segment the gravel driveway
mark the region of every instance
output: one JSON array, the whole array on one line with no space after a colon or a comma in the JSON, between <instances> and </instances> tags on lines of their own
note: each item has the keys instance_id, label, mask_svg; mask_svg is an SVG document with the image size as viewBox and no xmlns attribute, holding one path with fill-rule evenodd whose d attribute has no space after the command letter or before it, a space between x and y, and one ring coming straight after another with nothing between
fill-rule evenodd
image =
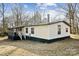
<instances>
[{"instance_id":1,"label":"gravel driveway","mask_svg":"<svg viewBox=\"0 0 79 59\"><path fill-rule=\"evenodd\" d=\"M27 40L20 40L16 41L6 40L0 40L0 52L1 50L0 55L8 55L11 56L9 55L17 56L15 55L19 56L21 55L24 56L29 56L27 55L32 56L32 55L35 56L74 56L74 55L78 56L79 54L79 40L67 39L64 40L51 43L44 43L38 42Z\"/></svg>"}]
</instances>

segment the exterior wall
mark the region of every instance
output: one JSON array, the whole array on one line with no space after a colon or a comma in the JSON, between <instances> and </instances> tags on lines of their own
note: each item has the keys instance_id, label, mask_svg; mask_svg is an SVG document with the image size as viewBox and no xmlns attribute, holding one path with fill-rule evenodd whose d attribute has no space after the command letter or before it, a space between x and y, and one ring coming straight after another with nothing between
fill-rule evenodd
<instances>
[{"instance_id":1,"label":"exterior wall","mask_svg":"<svg viewBox=\"0 0 79 59\"><path fill-rule=\"evenodd\" d=\"M23 34L25 35L34 37L39 38L45 39L49 39L49 32L48 25L44 25L46 26L37 26L27 27L23 28ZM31 34L31 28L34 28L34 34ZM28 33L26 33L26 28L28 28Z\"/></svg>"},{"instance_id":2,"label":"exterior wall","mask_svg":"<svg viewBox=\"0 0 79 59\"><path fill-rule=\"evenodd\" d=\"M29 33L26 33L26 28L28 28L28 32L30 32L29 28L30 29L29 27L24 27L22 30L22 34L25 35L29 36Z\"/></svg>"},{"instance_id":3,"label":"exterior wall","mask_svg":"<svg viewBox=\"0 0 79 59\"><path fill-rule=\"evenodd\" d=\"M69 36L70 32L70 30L69 26L62 22L58 23L50 25L49 26L49 31L50 35L49 33L49 38L52 39L64 37ZM58 34L58 25L61 25L61 34ZM66 28L68 28L68 32L66 32Z\"/></svg>"},{"instance_id":4,"label":"exterior wall","mask_svg":"<svg viewBox=\"0 0 79 59\"><path fill-rule=\"evenodd\" d=\"M69 26L62 22L58 23L49 25L39 26L25 27L24 27L22 31L23 33L23 35L29 36L33 37L40 38L44 39L49 40L57 38L65 37L70 35L70 30ZM59 36L58 33L58 25L61 25L61 34ZM31 28L34 28L34 34L31 34ZM28 33L26 33L26 28L28 28ZM68 32L66 32L66 28L68 28Z\"/></svg>"}]
</instances>

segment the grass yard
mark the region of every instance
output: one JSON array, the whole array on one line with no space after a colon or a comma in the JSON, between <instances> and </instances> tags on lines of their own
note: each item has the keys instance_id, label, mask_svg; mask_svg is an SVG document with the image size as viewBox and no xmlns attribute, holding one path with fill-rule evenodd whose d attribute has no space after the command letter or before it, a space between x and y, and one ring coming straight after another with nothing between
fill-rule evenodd
<instances>
[{"instance_id":1,"label":"grass yard","mask_svg":"<svg viewBox=\"0 0 79 59\"><path fill-rule=\"evenodd\" d=\"M54 42L49 44L47 43L36 42L27 40L18 40L18 41L4 40L0 39L0 55L5 56L3 55L8 56L79 56L79 40L75 40L68 38L70 39L66 39L61 41Z\"/></svg>"}]
</instances>

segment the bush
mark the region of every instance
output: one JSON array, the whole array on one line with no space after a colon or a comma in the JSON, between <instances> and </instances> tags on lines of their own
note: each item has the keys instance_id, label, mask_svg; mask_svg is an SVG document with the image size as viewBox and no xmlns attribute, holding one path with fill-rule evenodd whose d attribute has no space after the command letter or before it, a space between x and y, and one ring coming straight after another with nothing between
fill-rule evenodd
<instances>
[{"instance_id":1,"label":"bush","mask_svg":"<svg viewBox=\"0 0 79 59\"><path fill-rule=\"evenodd\" d=\"M8 35L8 33L4 32L5 33L0 33L0 36L3 37Z\"/></svg>"}]
</instances>

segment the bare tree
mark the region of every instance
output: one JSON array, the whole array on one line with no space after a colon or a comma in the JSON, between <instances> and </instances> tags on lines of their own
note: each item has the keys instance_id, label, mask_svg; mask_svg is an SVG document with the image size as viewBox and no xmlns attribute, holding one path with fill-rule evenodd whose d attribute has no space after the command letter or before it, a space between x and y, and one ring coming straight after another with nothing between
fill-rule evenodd
<instances>
[{"instance_id":1,"label":"bare tree","mask_svg":"<svg viewBox=\"0 0 79 59\"><path fill-rule=\"evenodd\" d=\"M5 12L6 10L5 5L6 4L2 3L0 5L0 14L2 19L3 27L3 33L6 32L5 25L6 25L5 22L5 18L4 20L5 16Z\"/></svg>"},{"instance_id":2,"label":"bare tree","mask_svg":"<svg viewBox=\"0 0 79 59\"><path fill-rule=\"evenodd\" d=\"M60 7L66 11L65 15L66 13L67 17L68 19L69 17L70 25L70 33L75 34L76 34L77 30L76 31L77 27L76 28L77 24L76 26L77 19L75 18L76 16L77 4L78 3L68 3L64 5L67 7L62 7L62 6Z\"/></svg>"},{"instance_id":3,"label":"bare tree","mask_svg":"<svg viewBox=\"0 0 79 59\"><path fill-rule=\"evenodd\" d=\"M76 32L76 24L75 26L76 18L75 20L76 8L77 4L71 4L73 3L69 4L68 3L69 10L68 10L70 22L71 28L70 26L71 32L71 33L75 34Z\"/></svg>"},{"instance_id":4,"label":"bare tree","mask_svg":"<svg viewBox=\"0 0 79 59\"><path fill-rule=\"evenodd\" d=\"M36 11L34 14L34 22L38 24L41 23L41 13L40 15L39 11Z\"/></svg>"},{"instance_id":5,"label":"bare tree","mask_svg":"<svg viewBox=\"0 0 79 59\"><path fill-rule=\"evenodd\" d=\"M76 21L76 26L77 34L79 34L79 4L77 2L76 14L75 13Z\"/></svg>"},{"instance_id":6,"label":"bare tree","mask_svg":"<svg viewBox=\"0 0 79 59\"><path fill-rule=\"evenodd\" d=\"M23 15L23 12L24 8L22 4L13 4L12 8L11 8L13 16L15 20L15 26L23 25L22 24L23 17L22 19Z\"/></svg>"},{"instance_id":7,"label":"bare tree","mask_svg":"<svg viewBox=\"0 0 79 59\"><path fill-rule=\"evenodd\" d=\"M33 16L29 19L29 24L37 24L41 23L41 13L40 15L39 11L35 11L37 12L34 12Z\"/></svg>"}]
</instances>

